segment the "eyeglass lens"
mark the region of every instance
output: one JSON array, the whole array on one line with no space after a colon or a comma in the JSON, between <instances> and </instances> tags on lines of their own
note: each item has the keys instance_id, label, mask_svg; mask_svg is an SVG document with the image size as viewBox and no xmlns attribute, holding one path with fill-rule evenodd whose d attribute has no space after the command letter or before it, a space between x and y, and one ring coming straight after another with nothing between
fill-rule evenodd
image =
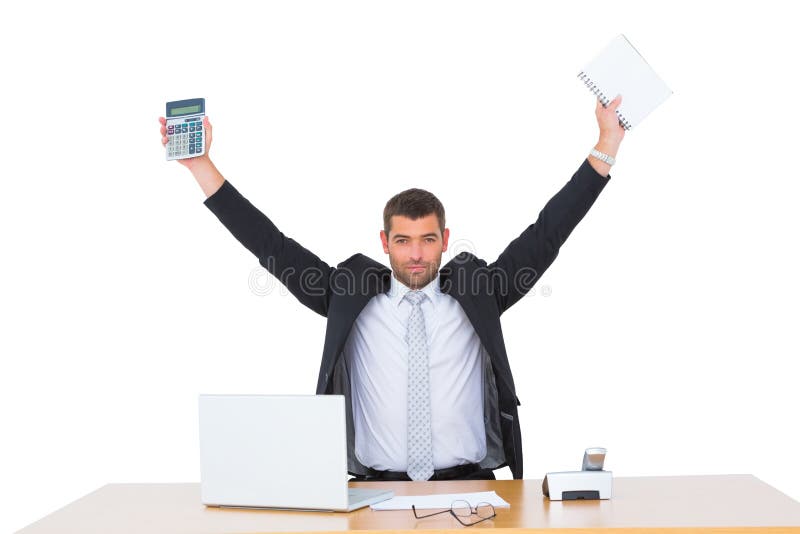
<instances>
[{"instance_id":1,"label":"eyeglass lens","mask_svg":"<svg viewBox=\"0 0 800 534\"><path fill-rule=\"evenodd\" d=\"M454 514L460 517L468 517L473 514L474 514L481 518L488 518L495 515L495 510L491 504L484 502L478 503L474 510L472 507L467 501L458 500L453 502L451 508Z\"/></svg>"}]
</instances>

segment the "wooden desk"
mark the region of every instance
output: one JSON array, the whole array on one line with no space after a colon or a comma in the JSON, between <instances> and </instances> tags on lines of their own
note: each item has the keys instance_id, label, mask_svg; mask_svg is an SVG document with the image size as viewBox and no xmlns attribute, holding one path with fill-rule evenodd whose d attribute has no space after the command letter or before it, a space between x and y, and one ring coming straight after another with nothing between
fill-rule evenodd
<instances>
[{"instance_id":1,"label":"wooden desk","mask_svg":"<svg viewBox=\"0 0 800 534\"><path fill-rule=\"evenodd\" d=\"M800 504L749 474L714 476L619 478L614 480L614 498L608 501L551 502L542 496L541 480L350 483L357 487L390 487L399 495L485 491L494 490L511 504L510 508L497 510L497 518L472 527L468 531L507 529L525 529L529 532L566 532L580 534L601 530L608 533L631 529L624 532L735 532L800 533ZM448 514L417 520L410 511L373 511L368 508L349 513L292 512L206 508L200 502L199 484L112 484L103 487L20 531L24 534L47 533L215 533L287 531L360 531L465 529Z\"/></svg>"}]
</instances>

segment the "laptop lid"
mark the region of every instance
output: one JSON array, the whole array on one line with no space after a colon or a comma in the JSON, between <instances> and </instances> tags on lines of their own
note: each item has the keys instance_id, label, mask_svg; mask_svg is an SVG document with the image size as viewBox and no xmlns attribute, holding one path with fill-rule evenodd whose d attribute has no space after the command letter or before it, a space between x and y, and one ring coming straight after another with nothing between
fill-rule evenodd
<instances>
[{"instance_id":1,"label":"laptop lid","mask_svg":"<svg viewBox=\"0 0 800 534\"><path fill-rule=\"evenodd\" d=\"M348 510L345 403L343 395L199 395L200 424L201 498L205 505L324 510Z\"/></svg>"}]
</instances>

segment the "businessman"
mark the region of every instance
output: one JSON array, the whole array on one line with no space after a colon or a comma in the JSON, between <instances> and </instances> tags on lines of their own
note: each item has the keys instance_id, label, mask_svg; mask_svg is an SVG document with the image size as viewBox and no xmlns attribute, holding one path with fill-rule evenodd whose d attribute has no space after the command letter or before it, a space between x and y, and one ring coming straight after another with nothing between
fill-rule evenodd
<instances>
[{"instance_id":1,"label":"businessman","mask_svg":"<svg viewBox=\"0 0 800 534\"><path fill-rule=\"evenodd\" d=\"M384 251L389 257L391 269L359 253L332 267L287 236L225 180L209 157L214 130L205 117L206 154L179 162L191 171L206 196L205 204L221 222L303 305L328 318L317 388L317 394L344 394L347 408L348 471L359 480L409 480L494 479L493 470L509 465L514 479L523 477L521 433L517 409L519 403L503 339L500 316L529 291L557 256L560 247L587 212L610 179L609 171L625 134L615 113L621 101L619 96L605 108L598 100L595 113L599 129L599 140L571 178L540 212L537 220L514 239L491 265L465 251L440 268L442 253L447 250L449 235L443 206L433 194L421 189L408 189L387 201L380 237ZM167 144L165 119L160 116L162 143Z\"/></svg>"}]
</instances>

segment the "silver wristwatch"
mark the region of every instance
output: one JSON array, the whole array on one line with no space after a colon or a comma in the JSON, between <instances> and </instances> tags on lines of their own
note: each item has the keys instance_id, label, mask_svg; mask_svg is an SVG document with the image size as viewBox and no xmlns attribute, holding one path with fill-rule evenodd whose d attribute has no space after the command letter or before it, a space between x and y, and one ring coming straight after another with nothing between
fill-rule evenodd
<instances>
[{"instance_id":1,"label":"silver wristwatch","mask_svg":"<svg viewBox=\"0 0 800 534\"><path fill-rule=\"evenodd\" d=\"M601 152L593 148L590 154L596 158L606 163L612 167L615 163L615 158L607 154Z\"/></svg>"}]
</instances>

